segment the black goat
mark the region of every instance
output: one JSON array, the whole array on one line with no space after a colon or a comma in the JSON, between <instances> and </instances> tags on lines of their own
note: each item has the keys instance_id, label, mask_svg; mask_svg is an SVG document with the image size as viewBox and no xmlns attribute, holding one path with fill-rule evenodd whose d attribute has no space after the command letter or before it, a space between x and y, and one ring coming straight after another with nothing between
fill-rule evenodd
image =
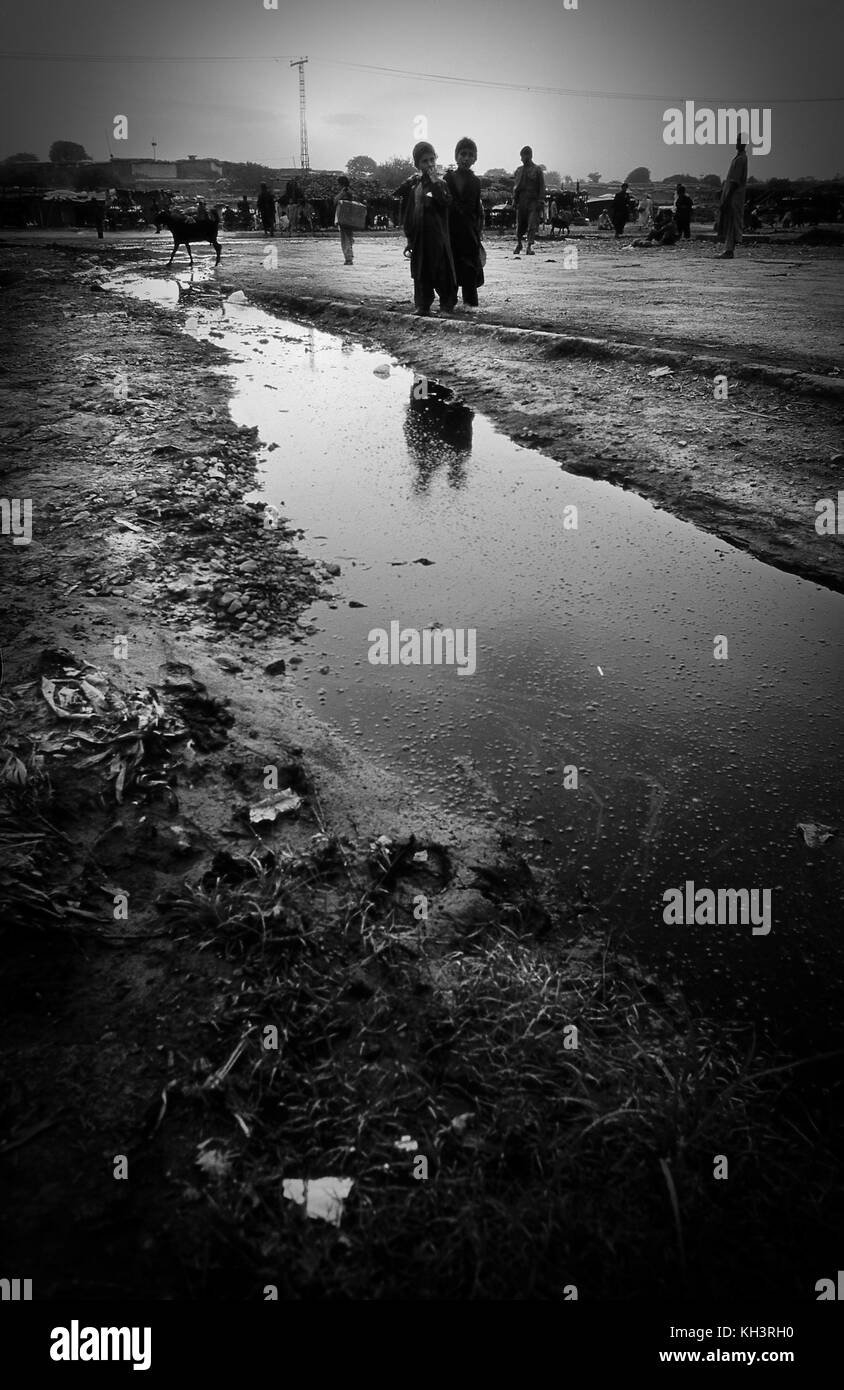
<instances>
[{"instance_id":1,"label":"black goat","mask_svg":"<svg viewBox=\"0 0 844 1390\"><path fill-rule=\"evenodd\" d=\"M171 263L179 246L184 245L188 252L191 266L193 262L190 242L207 242L216 249L216 265L220 263L221 249L218 239L219 216L215 215L201 220L189 220L174 216L167 212L159 211L156 216L155 222L157 233L163 225L173 234L174 244L168 265Z\"/></svg>"}]
</instances>

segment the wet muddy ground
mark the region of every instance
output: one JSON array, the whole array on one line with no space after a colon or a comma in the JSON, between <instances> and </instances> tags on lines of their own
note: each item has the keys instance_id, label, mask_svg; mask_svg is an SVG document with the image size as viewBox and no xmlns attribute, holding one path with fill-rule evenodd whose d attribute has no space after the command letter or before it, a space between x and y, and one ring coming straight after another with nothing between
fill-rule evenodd
<instances>
[{"instance_id":1,"label":"wet muddy ground","mask_svg":"<svg viewBox=\"0 0 844 1390\"><path fill-rule=\"evenodd\" d=\"M259 500L297 516L308 552L321 555L333 576L333 591L311 608L296 685L303 700L377 763L405 777L421 796L533 836L531 861L553 873L558 899L593 901L651 964L678 972L688 996L782 1038L805 1035L802 993L816 997L809 1036L831 1048L837 1040L838 982L844 974L838 918L841 885L833 863L822 873L797 826L836 819L829 783L829 749L840 743L838 636L844 615L841 597L764 565L620 488L578 477L538 451L516 445L437 382L424 383L385 354L223 296L212 280L130 275L115 283L134 298L167 305L189 334L226 349L234 421L257 432L262 452ZM776 942L763 943L732 928L666 937L660 905L664 888L692 877L699 884L770 884ZM475 655L457 654L463 666L371 665L369 633L396 624L475 634ZM715 633L726 635L726 659L714 658ZM578 786L566 786L570 768L578 769Z\"/></svg>"},{"instance_id":2,"label":"wet muddy ground","mask_svg":"<svg viewBox=\"0 0 844 1390\"><path fill-rule=\"evenodd\" d=\"M309 952L318 950L302 917L348 918L348 895L388 879L390 922L412 917L414 876L390 864L391 846L443 846L448 871L421 884L439 903L432 934L450 959L494 926L579 948L588 981L592 948L613 926L593 900L555 894L542 867L542 835L502 808L480 820L378 764L378 755L314 720L330 701L303 698L303 675L319 681L318 602L331 603L347 578L299 533L318 534L279 487L280 526L266 527L263 499L258 433L231 420L224 358L213 338L197 343L159 310L102 292L101 247L7 251L2 286L13 329L5 344L3 396L4 493L33 498L36 541L4 548L3 742L30 776L4 779L18 828L4 843L4 886L13 903L13 943L6 980L8 1102L0 1156L18 1209L4 1224L5 1247L17 1255L39 1243L45 1286L102 1296L164 1280L165 1296L248 1296L278 1269L278 1250L257 1217L283 1144L253 1090L226 1081L247 1032L268 1017L266 967L220 943L221 918L183 889L220 856L264 851L248 809L267 795L266 768L276 768L303 808L270 843L296 861L288 912ZM574 472L616 480L781 567L841 589L840 540L813 532L815 499L835 495L838 420L828 259L814 251L800 261L825 295L812 333L797 334L787 364L805 379L775 387L748 370L754 324L788 322L796 272L776 270L778 306L738 319L728 401L713 400L710 367L651 379L655 361L520 337L495 324L474 329L405 320L403 299L381 314L376 293L401 293L394 245L370 243L357 256L373 287L362 307L327 260L332 244L290 247L285 289L254 263L266 248L248 239L229 246L216 282L282 308L308 290L319 325L378 342L431 379L459 386L461 401ZM80 774L78 750L62 749L40 680L66 681L69 662L119 692L157 690L166 714L149 767L115 755ZM391 967L414 949L393 927L360 957L347 945L338 1038L359 1015L384 1028L386 1000L416 1027L415 1000L432 986L439 1006L459 997L459 982L426 959L411 979ZM479 1056L461 1056L457 1076L437 1060L438 1126L427 1139L445 1163L460 1134L459 1162L484 1165L493 1149L523 1178L524 1138L540 1115L510 1114L504 1130L486 1127L493 1099L478 1101L479 1131L463 1138ZM793 1094L783 1105L793 1124L814 1126L817 1166L805 1181L810 1206L825 1189L841 1129L833 1079L815 1064L810 1122ZM436 1042L434 1024L418 1015L425 1031L404 1051L378 1043L357 1086L390 1097L390 1126L421 1127L430 1096L395 1109L397 1068ZM802 1211L779 1233L771 1283L789 1269L797 1297L830 1245ZM290 1259L288 1296L348 1295L329 1240ZM841 867L836 796L813 792L810 816L832 822L812 861L824 890L834 891ZM671 1045L689 1046L684 1011L667 983L625 967L669 1019ZM297 1164L348 1163L340 1152L349 1121L332 1112L329 1143L288 1139ZM689 1287L712 1282L719 1218L703 1203L700 1230ZM153 237L106 248L112 272L167 259ZM557 1245L532 1266L533 1296L553 1297L571 1254ZM671 1239L672 1216L663 1194L653 1193L652 1235L632 1261L638 1271ZM144 1176L131 1194L105 1192L101 1168L129 1149ZM378 1296L401 1285L380 1228L369 1246L380 1253L365 1275ZM631 1270L596 1252L589 1276L604 1291L623 1288ZM761 1278L770 1254L771 1209L764 1211L747 1260ZM324 1063L325 1018L301 1044L306 1076ZM836 761L820 710L812 759L819 779ZM477 1274L453 1296L514 1296L511 1286ZM92 1234L94 1254L69 1274L65 1252L80 1227ZM316 985L275 961L273 979L289 978L301 1002ZM120 801L116 795L122 765L148 779ZM660 1053L656 1032L631 1039L631 1058ZM514 956L502 975L526 983L537 967ZM396 1162L388 1125L367 1158ZM406 1213L411 1271L425 1237ZM651 1027L651 1004L626 1002L622 1012ZM46 889L43 915L14 885ZM111 913L114 889L135 905L126 920ZM748 1127L747 1148L783 1145ZM837 980L826 966L824 1015L833 1005ZM520 311L529 326L538 323L538 304L524 297ZM798 1170L783 1160L782 1202ZM586 332L608 322L598 298ZM632 1085L618 1062L619 1105ZM808 1027L798 1049L805 1062L815 1035ZM654 1277L673 1288L671 1260ZM249 872L225 860L223 879ZM803 755L782 778L802 777ZM455 1210L470 1209L458 1182ZM763 358L776 366L771 336ZM103 1251L118 1272L103 1274Z\"/></svg>"},{"instance_id":3,"label":"wet muddy ground","mask_svg":"<svg viewBox=\"0 0 844 1390\"><path fill-rule=\"evenodd\" d=\"M648 252L593 235L539 244L536 257L513 259L509 239L492 236L480 310L420 323L411 318L412 284L396 234L358 237L355 264L344 266L332 236L292 239L222 234L223 256L213 281L225 294L240 288L255 302L384 347L416 370L455 388L467 405L485 412L504 433L559 460L567 469L627 486L768 562L840 589L844 584L840 541L818 537L814 527L818 500L835 498L841 471L843 249L773 241L747 247L733 264L714 260L715 244L703 238L675 250ZM149 232L115 237L113 243L160 271L169 257L170 238ZM213 252L195 248L196 275L211 271ZM65 234L58 244L96 247L96 241L82 234ZM183 249L174 263L180 274L189 268ZM651 377L658 366L670 366L670 375ZM566 268L573 249L577 251L577 268Z\"/></svg>"}]
</instances>

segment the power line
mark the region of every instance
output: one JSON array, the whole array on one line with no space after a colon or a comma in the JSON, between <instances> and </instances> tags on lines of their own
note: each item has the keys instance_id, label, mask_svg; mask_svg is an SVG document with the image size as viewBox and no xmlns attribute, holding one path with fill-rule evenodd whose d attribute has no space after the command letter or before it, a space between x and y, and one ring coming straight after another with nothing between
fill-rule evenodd
<instances>
[{"instance_id":1,"label":"power line","mask_svg":"<svg viewBox=\"0 0 844 1390\"><path fill-rule=\"evenodd\" d=\"M427 82L560 96L648 102L683 101L689 99L687 93L653 94L556 87L414 71L345 60L311 59L312 62ZM34 51L14 52L0 51L0 60L50 62L84 62L109 64L136 63L265 63L290 62L290 55L247 55L69 54L47 53ZM748 105L820 104L844 101L844 96L769 97L746 99ZM730 106L736 97L717 97L704 93L695 97L696 102L708 101Z\"/></svg>"},{"instance_id":2,"label":"power line","mask_svg":"<svg viewBox=\"0 0 844 1390\"><path fill-rule=\"evenodd\" d=\"M453 83L466 86L476 86L553 95L587 97L658 102L675 100L684 101L688 99L687 93L679 95L624 93L585 89L549 87L532 84L503 82L487 79L470 78L410 71L348 61L323 59L317 61L331 65L352 68L395 76L442 83ZM755 98L747 104L768 105L787 103L820 103L830 101L844 101L844 96L830 97L807 97ZM713 97L705 94L694 99L698 101L707 100L723 104L731 103L735 98Z\"/></svg>"}]
</instances>

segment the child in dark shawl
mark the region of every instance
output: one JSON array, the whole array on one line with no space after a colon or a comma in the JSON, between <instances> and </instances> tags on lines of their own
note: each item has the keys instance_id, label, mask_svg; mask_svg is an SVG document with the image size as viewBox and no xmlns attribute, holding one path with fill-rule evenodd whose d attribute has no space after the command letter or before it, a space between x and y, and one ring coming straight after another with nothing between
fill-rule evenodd
<instances>
[{"instance_id":1,"label":"child in dark shawl","mask_svg":"<svg viewBox=\"0 0 844 1390\"><path fill-rule=\"evenodd\" d=\"M441 310L450 311L457 301L457 285L449 235L449 209L453 197L436 170L436 151L427 141L415 144L412 157L418 173L413 175L395 190L394 196L405 198L404 227L410 252L416 316L429 316L435 293L439 296Z\"/></svg>"},{"instance_id":2,"label":"child in dark shawl","mask_svg":"<svg viewBox=\"0 0 844 1390\"><path fill-rule=\"evenodd\" d=\"M444 181L453 198L449 213L449 227L451 248L457 281L461 289L464 306L478 306L478 287L484 283L483 260L481 237L483 228L483 209L481 201L481 184L471 169L477 158L477 147L473 140L465 137L458 142L455 150L456 170L449 170L444 177Z\"/></svg>"}]
</instances>

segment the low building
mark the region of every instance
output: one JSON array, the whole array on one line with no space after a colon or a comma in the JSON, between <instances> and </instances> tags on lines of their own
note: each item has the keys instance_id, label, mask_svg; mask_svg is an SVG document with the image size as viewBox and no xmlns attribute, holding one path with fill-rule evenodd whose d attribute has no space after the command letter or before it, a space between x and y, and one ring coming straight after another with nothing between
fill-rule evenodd
<instances>
[{"instance_id":1,"label":"low building","mask_svg":"<svg viewBox=\"0 0 844 1390\"><path fill-rule=\"evenodd\" d=\"M176 161L176 173L173 175L181 180L215 180L221 177L223 172L223 166L222 161L210 158L198 158L192 154L185 158Z\"/></svg>"},{"instance_id":2,"label":"low building","mask_svg":"<svg viewBox=\"0 0 844 1390\"><path fill-rule=\"evenodd\" d=\"M176 180L178 176L176 161L154 160L147 158L137 158L111 157L110 167L116 178L125 183L130 183L139 179L160 183Z\"/></svg>"}]
</instances>

